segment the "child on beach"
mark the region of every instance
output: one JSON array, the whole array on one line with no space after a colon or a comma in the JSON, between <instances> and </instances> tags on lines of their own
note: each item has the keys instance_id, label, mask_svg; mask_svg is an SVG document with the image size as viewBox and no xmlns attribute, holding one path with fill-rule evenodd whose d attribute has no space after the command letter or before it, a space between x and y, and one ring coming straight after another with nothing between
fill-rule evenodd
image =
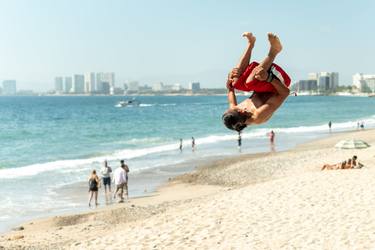
<instances>
[{"instance_id":1,"label":"child on beach","mask_svg":"<svg viewBox=\"0 0 375 250\"><path fill-rule=\"evenodd\" d=\"M242 35L248 39L248 46L238 65L228 76L227 82L229 109L223 114L222 119L226 127L233 130L240 131L248 125L264 123L270 119L274 112L278 109L288 96L290 92L288 87L291 81L288 75L277 65L272 62L282 50L282 45L278 37L270 32L267 36L270 43L270 49L267 57L261 63L253 62L249 64L252 50L254 46L256 38L252 33L247 32ZM245 91L253 91L252 96L239 104L237 102L234 89Z\"/></svg>"},{"instance_id":2,"label":"child on beach","mask_svg":"<svg viewBox=\"0 0 375 250\"><path fill-rule=\"evenodd\" d=\"M100 180L96 173L96 170L93 170L89 178L89 206L91 206L91 201L94 196L95 200L95 204L97 207L98 203L98 189L100 186Z\"/></svg>"}]
</instances>

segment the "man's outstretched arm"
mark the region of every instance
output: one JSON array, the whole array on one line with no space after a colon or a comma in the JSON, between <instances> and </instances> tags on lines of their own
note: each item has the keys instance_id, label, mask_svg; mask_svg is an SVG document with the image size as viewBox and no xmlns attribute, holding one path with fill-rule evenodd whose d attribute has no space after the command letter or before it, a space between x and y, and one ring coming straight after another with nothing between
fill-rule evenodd
<instances>
[{"instance_id":1,"label":"man's outstretched arm","mask_svg":"<svg viewBox=\"0 0 375 250\"><path fill-rule=\"evenodd\" d=\"M229 79L227 81L226 87L227 86L228 93L227 94L229 106L229 108L232 108L236 106L237 104L236 96L235 95L235 91L233 87L232 88L232 84L233 80Z\"/></svg>"}]
</instances>

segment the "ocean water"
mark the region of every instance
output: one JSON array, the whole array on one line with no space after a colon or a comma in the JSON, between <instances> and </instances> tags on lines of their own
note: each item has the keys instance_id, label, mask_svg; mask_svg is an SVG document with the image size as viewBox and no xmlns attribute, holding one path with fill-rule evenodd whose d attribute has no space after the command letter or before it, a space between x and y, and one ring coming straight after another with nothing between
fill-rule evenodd
<instances>
[{"instance_id":1,"label":"ocean water","mask_svg":"<svg viewBox=\"0 0 375 250\"><path fill-rule=\"evenodd\" d=\"M155 187L166 173L179 173L194 168L199 160L214 159L237 154L262 152L271 150L266 134L272 129L276 132L276 150L283 150L293 147L299 143L328 135L328 121L333 121L332 132L356 129L358 122L364 122L366 128L375 127L375 98L357 97L334 97L312 96L290 97L267 124L247 128L242 135L242 152L237 149L237 134L228 130L222 125L221 116L227 105L226 96L138 96L141 106L120 108L114 106L122 97L0 97L0 201L0 230L5 230L11 225L34 217L86 208L87 200L78 201L59 193L65 187L86 181L92 169L99 169L106 158L115 169L120 159L124 159L130 167L131 171L130 179L134 181L130 189L130 196L142 195L145 186L150 189ZM191 150L191 136L196 138L196 152ZM179 137L185 141L183 151L179 152Z\"/></svg>"}]
</instances>

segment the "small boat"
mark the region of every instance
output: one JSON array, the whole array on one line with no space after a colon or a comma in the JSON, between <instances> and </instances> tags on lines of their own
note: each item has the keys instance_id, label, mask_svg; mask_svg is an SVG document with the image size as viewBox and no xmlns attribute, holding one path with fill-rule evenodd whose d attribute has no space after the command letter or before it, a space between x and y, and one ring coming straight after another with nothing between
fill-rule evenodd
<instances>
[{"instance_id":1,"label":"small boat","mask_svg":"<svg viewBox=\"0 0 375 250\"><path fill-rule=\"evenodd\" d=\"M132 100L123 100L118 102L115 106L116 107L129 107L138 106L140 105L140 101L139 101L135 99L130 99Z\"/></svg>"}]
</instances>

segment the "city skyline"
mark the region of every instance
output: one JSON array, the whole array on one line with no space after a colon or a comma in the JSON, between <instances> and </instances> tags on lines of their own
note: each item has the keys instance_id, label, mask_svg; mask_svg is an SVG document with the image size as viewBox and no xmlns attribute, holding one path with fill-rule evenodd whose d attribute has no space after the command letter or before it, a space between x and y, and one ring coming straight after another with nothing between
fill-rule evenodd
<instances>
[{"instance_id":1,"label":"city skyline","mask_svg":"<svg viewBox=\"0 0 375 250\"><path fill-rule=\"evenodd\" d=\"M352 75L358 73L372 74L372 56L375 52L374 43L375 35L370 32L374 18L372 14L375 4L371 1L321 1L307 2L283 1L252 2L240 1L233 3L210 1L201 2L196 0L185 3L164 0L156 2L144 1L113 1L109 2L93 1L56 1L52 2L37 0L25 1L17 0L0 3L0 26L6 35L0 42L0 81L16 78L20 89L49 90L53 84L54 77L60 75L71 75L71 72L115 72L119 82L136 80L140 82L151 83L162 81L169 85L178 82L186 83L199 80L206 88L224 87L227 72L235 66L246 44L240 35L244 31L251 31L258 37L253 56L254 60L261 60L267 52L266 32L273 31L279 35L284 45L284 50L276 61L291 75L294 82L304 78L307 73L326 71L340 73L340 85L352 84ZM264 18L265 12L270 18Z\"/></svg>"}]
</instances>

